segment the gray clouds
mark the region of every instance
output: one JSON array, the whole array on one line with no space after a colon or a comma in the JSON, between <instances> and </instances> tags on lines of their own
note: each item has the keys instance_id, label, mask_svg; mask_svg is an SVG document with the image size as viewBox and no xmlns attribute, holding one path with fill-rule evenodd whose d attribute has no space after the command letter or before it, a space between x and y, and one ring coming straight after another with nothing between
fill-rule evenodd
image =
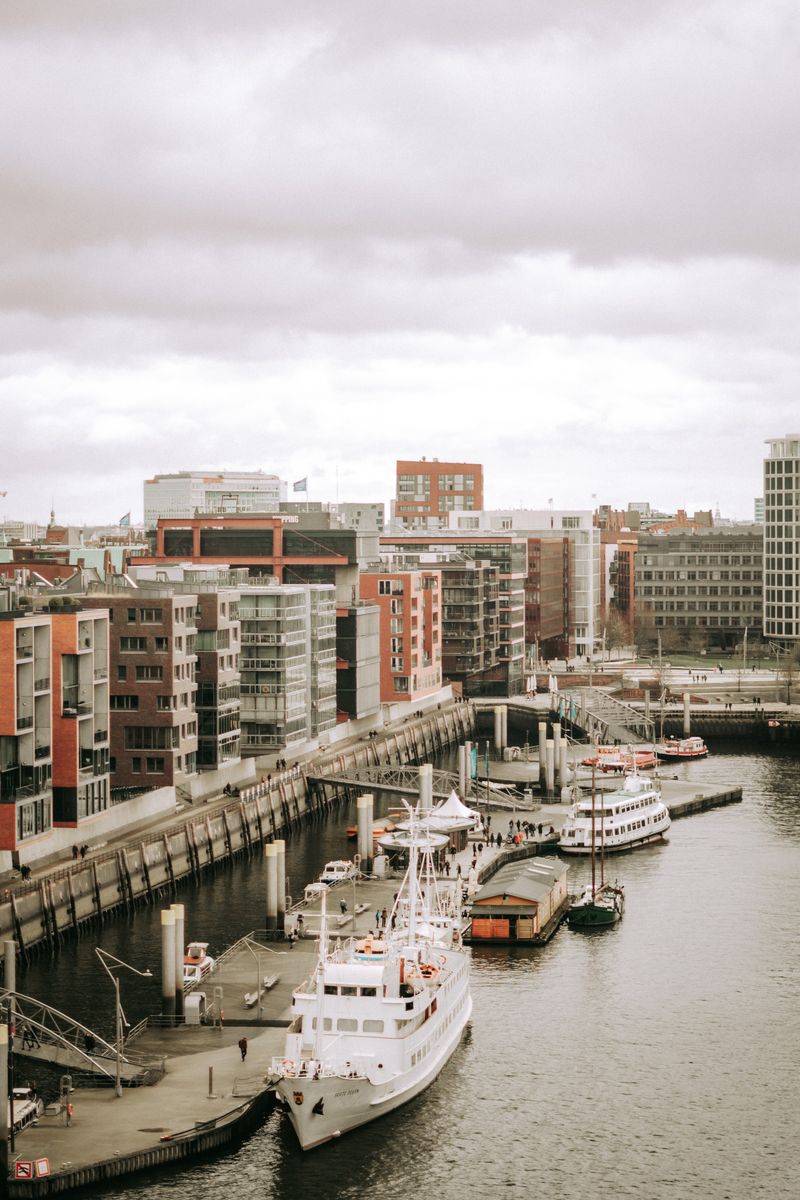
<instances>
[{"instance_id":1,"label":"gray clouds","mask_svg":"<svg viewBox=\"0 0 800 1200\"><path fill-rule=\"evenodd\" d=\"M0 418L8 445L17 445L31 412L80 412L73 430L96 448L122 447L136 490L123 507L139 507L138 479L152 471L222 462L302 473L310 455L332 496L332 457L338 456L358 495L388 495L394 454L442 452L457 429L456 457L497 455L497 504L559 493L558 484L510 476L500 464L515 461L521 434L558 455L585 453L575 428L594 430L588 444L603 447L609 431L647 429L665 417L703 439L712 422L734 416L750 475L695 485L698 505L715 499L748 516L764 437L784 432L797 386L799 113L800 14L789 2L545 2L273 3L251 0L144 3L6 1L0 12L0 72L7 96L0 110ZM506 408L509 431L484 428L486 398ZM45 451L74 499L82 485L55 451ZM239 436L224 420L238 411L257 423L258 437ZM429 429L399 443L397 416L406 412ZM21 476L10 489L17 507L42 492ZM104 503L110 484L91 484L91 503ZM602 493L618 486L611 477L583 489ZM635 491L642 496L656 476L651 466ZM562 502L579 502L566 481L561 477ZM662 486L680 491L676 466ZM290 413L305 419L300 443ZM71 461L86 461L77 435ZM698 466L716 461L708 445ZM361 474L346 461L355 447Z\"/></svg>"}]
</instances>

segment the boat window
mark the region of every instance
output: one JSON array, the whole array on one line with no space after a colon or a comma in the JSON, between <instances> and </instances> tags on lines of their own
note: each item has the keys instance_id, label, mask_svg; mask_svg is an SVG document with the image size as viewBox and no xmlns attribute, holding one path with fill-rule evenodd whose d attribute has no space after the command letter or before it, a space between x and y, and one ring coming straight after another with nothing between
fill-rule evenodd
<instances>
[{"instance_id":1,"label":"boat window","mask_svg":"<svg viewBox=\"0 0 800 1200\"><path fill-rule=\"evenodd\" d=\"M327 995L338 995L338 987L331 985L324 985L324 993Z\"/></svg>"},{"instance_id":2,"label":"boat window","mask_svg":"<svg viewBox=\"0 0 800 1200\"><path fill-rule=\"evenodd\" d=\"M359 993L357 987L353 986L342 986L340 989L340 994L344 996L355 996Z\"/></svg>"},{"instance_id":3,"label":"boat window","mask_svg":"<svg viewBox=\"0 0 800 1200\"><path fill-rule=\"evenodd\" d=\"M374 987L361 987L361 995L365 997L375 997L377 994L377 989Z\"/></svg>"},{"instance_id":4,"label":"boat window","mask_svg":"<svg viewBox=\"0 0 800 1200\"><path fill-rule=\"evenodd\" d=\"M338 1032L356 1032L358 1029L358 1024L357 1020L348 1018L338 1018L336 1027Z\"/></svg>"},{"instance_id":5,"label":"boat window","mask_svg":"<svg viewBox=\"0 0 800 1200\"><path fill-rule=\"evenodd\" d=\"M323 1027L324 1031L328 1032L332 1031L332 1018L323 1018ZM313 1017L311 1022L311 1026L312 1030L316 1030L317 1026L317 1018Z\"/></svg>"},{"instance_id":6,"label":"boat window","mask_svg":"<svg viewBox=\"0 0 800 1200\"><path fill-rule=\"evenodd\" d=\"M380 1034L384 1032L384 1022L381 1020L365 1020L363 1023L363 1033L376 1033Z\"/></svg>"}]
</instances>

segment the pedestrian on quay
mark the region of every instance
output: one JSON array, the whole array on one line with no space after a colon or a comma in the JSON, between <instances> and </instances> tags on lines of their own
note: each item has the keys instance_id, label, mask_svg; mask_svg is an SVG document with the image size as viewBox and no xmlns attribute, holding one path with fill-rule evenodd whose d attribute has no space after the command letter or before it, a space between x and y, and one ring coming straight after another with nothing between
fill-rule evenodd
<instances>
[{"instance_id":1,"label":"pedestrian on quay","mask_svg":"<svg viewBox=\"0 0 800 1200\"><path fill-rule=\"evenodd\" d=\"M384 907L381 913L382 927L385 932L386 929L388 914L387 909Z\"/></svg>"},{"instance_id":2,"label":"pedestrian on quay","mask_svg":"<svg viewBox=\"0 0 800 1200\"><path fill-rule=\"evenodd\" d=\"M241 1061L244 1062L246 1058L248 1046L247 1037L242 1037L238 1043L238 1047L240 1051L241 1055Z\"/></svg>"},{"instance_id":3,"label":"pedestrian on quay","mask_svg":"<svg viewBox=\"0 0 800 1200\"><path fill-rule=\"evenodd\" d=\"M77 844L73 844L72 849L72 857L73 861L77 861L79 854L79 849Z\"/></svg>"},{"instance_id":4,"label":"pedestrian on quay","mask_svg":"<svg viewBox=\"0 0 800 1200\"><path fill-rule=\"evenodd\" d=\"M84 859L87 853L89 848L87 844L85 844L80 847L80 859Z\"/></svg>"},{"instance_id":5,"label":"pedestrian on quay","mask_svg":"<svg viewBox=\"0 0 800 1200\"><path fill-rule=\"evenodd\" d=\"M346 900L342 899L340 901L340 911L342 915L346 914L348 910L347 904Z\"/></svg>"},{"instance_id":6,"label":"pedestrian on quay","mask_svg":"<svg viewBox=\"0 0 800 1200\"><path fill-rule=\"evenodd\" d=\"M381 910L376 908L375 918L376 916L376 927L380 930L381 922Z\"/></svg>"}]
</instances>

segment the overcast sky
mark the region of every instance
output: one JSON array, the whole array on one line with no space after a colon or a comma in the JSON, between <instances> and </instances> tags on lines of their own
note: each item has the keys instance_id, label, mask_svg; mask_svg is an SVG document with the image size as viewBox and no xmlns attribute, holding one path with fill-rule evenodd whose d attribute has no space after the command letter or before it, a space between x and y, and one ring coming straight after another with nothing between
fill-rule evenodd
<instances>
[{"instance_id":1,"label":"overcast sky","mask_svg":"<svg viewBox=\"0 0 800 1200\"><path fill-rule=\"evenodd\" d=\"M795 0L402 0L142 0L4 0L0 6L0 145L0 492L0 516L45 519L52 499L59 520L113 521L129 510L141 518L143 478L155 472L199 468L264 468L291 480L309 475L311 499L336 499L348 499L390 499L396 457L432 456L484 462L488 506L579 507L646 499L664 509L721 507L724 514L749 518L761 485L764 439L800 429L799 356L800 7Z\"/></svg>"}]
</instances>

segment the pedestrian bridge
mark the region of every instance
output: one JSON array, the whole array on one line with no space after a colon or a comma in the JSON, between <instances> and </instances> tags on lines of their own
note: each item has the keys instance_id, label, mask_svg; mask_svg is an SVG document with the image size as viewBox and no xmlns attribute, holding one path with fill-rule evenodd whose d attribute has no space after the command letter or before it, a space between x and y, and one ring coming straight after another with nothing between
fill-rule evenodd
<instances>
[{"instance_id":1,"label":"pedestrian bridge","mask_svg":"<svg viewBox=\"0 0 800 1200\"><path fill-rule=\"evenodd\" d=\"M117 1047L81 1023L37 999L0 987L0 1004L6 1011L12 1000L14 1005L13 1038L12 1046L14 1054L45 1062L71 1073L90 1075L113 1084L116 1076ZM164 1075L164 1057L138 1054L127 1051L123 1045L120 1057L120 1076L123 1083L131 1086L155 1084Z\"/></svg>"},{"instance_id":2,"label":"pedestrian bridge","mask_svg":"<svg viewBox=\"0 0 800 1200\"><path fill-rule=\"evenodd\" d=\"M406 766L370 765L349 768L344 774L308 775L306 780L337 786L349 787L359 791L380 791L405 797L417 798L419 794L419 768ZM446 800L452 791L459 792L459 778L457 774L441 770L434 769L432 775L434 800ZM505 802L518 806L524 799L522 792L510 785L489 782L492 807L503 807ZM482 779L479 786L474 779L472 783L473 794L465 797L466 802L486 802L486 784Z\"/></svg>"}]
</instances>

